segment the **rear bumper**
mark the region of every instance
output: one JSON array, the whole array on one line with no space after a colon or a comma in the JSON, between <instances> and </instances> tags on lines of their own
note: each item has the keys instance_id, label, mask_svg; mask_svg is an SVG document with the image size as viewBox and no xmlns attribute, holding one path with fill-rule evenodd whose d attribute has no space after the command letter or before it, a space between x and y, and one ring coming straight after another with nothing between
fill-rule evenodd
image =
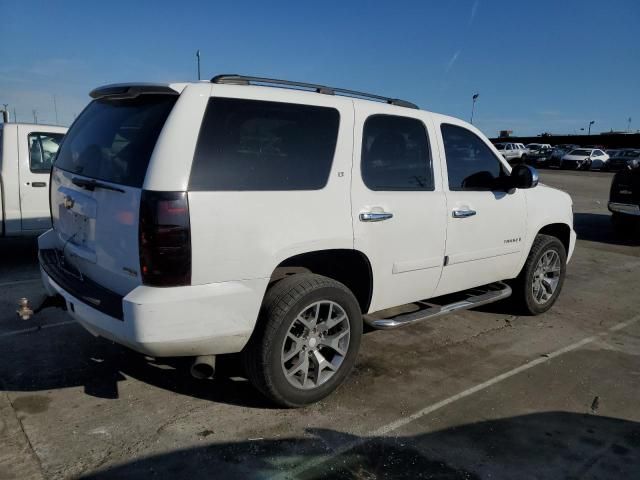
<instances>
[{"instance_id":1,"label":"rear bumper","mask_svg":"<svg viewBox=\"0 0 640 480\"><path fill-rule=\"evenodd\" d=\"M640 217L640 206L635 204L622 203L614 202L608 202L608 208L611 212L623 214L638 217Z\"/></svg>"},{"instance_id":2,"label":"rear bumper","mask_svg":"<svg viewBox=\"0 0 640 480\"><path fill-rule=\"evenodd\" d=\"M122 318L118 318L97 309L79 295L77 289L72 293L48 273L41 265L41 275L43 283L49 295L60 295L66 300L68 312L76 321L93 334L126 346L141 353L156 357L177 356L187 356L232 353L241 351L253 331L265 290L269 279L238 281L180 287L162 288L139 286L121 298Z\"/></svg>"},{"instance_id":3,"label":"rear bumper","mask_svg":"<svg viewBox=\"0 0 640 480\"><path fill-rule=\"evenodd\" d=\"M105 314L67 292L41 268L42 280L49 295L61 294L67 303L68 313L92 334L103 337L142 353L155 357L208 355L240 352L247 342L253 330L267 281L254 281L232 282L185 287L159 288L139 286L122 299L123 320Z\"/></svg>"}]
</instances>

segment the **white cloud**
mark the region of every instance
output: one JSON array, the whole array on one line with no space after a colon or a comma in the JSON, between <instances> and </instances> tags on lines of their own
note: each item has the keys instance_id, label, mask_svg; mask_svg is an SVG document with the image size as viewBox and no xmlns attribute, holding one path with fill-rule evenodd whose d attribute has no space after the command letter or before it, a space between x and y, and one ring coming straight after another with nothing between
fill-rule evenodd
<instances>
[{"instance_id":1,"label":"white cloud","mask_svg":"<svg viewBox=\"0 0 640 480\"><path fill-rule=\"evenodd\" d=\"M476 16L478 9L480 1L478 0L474 0L473 5L472 3L471 13L470 11L469 25L471 25L472 24Z\"/></svg>"},{"instance_id":2,"label":"white cloud","mask_svg":"<svg viewBox=\"0 0 640 480\"><path fill-rule=\"evenodd\" d=\"M453 66L456 62L461 52L459 48L452 56L448 62L446 67L445 69L445 73L448 73L449 71Z\"/></svg>"}]
</instances>

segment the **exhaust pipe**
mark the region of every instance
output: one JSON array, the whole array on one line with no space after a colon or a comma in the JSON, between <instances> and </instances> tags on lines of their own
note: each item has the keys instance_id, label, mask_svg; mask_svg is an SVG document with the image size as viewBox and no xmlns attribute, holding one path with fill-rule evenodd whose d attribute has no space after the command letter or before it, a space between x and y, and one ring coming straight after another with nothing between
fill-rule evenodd
<instances>
[{"instance_id":1,"label":"exhaust pipe","mask_svg":"<svg viewBox=\"0 0 640 480\"><path fill-rule=\"evenodd\" d=\"M202 355L195 358L190 369L190 372L193 377L197 379L205 379L213 377L215 373L215 362L216 358L215 355Z\"/></svg>"}]
</instances>

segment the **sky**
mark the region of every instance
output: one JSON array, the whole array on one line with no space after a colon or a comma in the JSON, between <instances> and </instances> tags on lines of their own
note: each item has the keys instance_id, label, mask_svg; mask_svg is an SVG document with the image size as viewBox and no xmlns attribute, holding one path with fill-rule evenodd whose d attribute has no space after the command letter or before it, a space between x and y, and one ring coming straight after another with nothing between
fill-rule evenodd
<instances>
[{"instance_id":1,"label":"sky","mask_svg":"<svg viewBox=\"0 0 640 480\"><path fill-rule=\"evenodd\" d=\"M59 124L68 125L89 101L88 93L98 85L131 81L167 82L196 80L195 51L201 49L202 79L221 73L237 73L318 83L405 99L418 104L421 108L469 120L473 93L479 93L473 122L488 136L496 136L499 130L508 129L519 135L578 133L593 119L593 131L626 130L631 116L631 130L640 130L640 0L588 0L492 1L488 0L286 1L119 1L58 1L0 0L0 104L8 104L10 113L16 112L18 121L33 121L33 109L40 123L56 123L55 102Z\"/></svg>"}]
</instances>

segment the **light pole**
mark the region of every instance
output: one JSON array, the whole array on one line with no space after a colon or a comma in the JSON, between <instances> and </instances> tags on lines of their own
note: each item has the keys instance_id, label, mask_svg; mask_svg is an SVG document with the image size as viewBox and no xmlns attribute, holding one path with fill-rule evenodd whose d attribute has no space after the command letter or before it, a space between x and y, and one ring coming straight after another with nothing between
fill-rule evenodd
<instances>
[{"instance_id":1,"label":"light pole","mask_svg":"<svg viewBox=\"0 0 640 480\"><path fill-rule=\"evenodd\" d=\"M196 53L197 65L197 72L198 80L202 79L201 78L200 63L200 50L198 49Z\"/></svg>"},{"instance_id":2,"label":"light pole","mask_svg":"<svg viewBox=\"0 0 640 480\"><path fill-rule=\"evenodd\" d=\"M588 135L590 135L591 126L596 122L592 120L592 121L589 122L588 129Z\"/></svg>"},{"instance_id":3,"label":"light pole","mask_svg":"<svg viewBox=\"0 0 640 480\"><path fill-rule=\"evenodd\" d=\"M473 124L473 120L475 108L475 104L480 94L476 93L472 96L472 109L471 114L470 123Z\"/></svg>"},{"instance_id":4,"label":"light pole","mask_svg":"<svg viewBox=\"0 0 640 480\"><path fill-rule=\"evenodd\" d=\"M627 120L628 125L627 129L627 133L630 133L631 132L631 128L630 128L632 120L632 119L630 116Z\"/></svg>"},{"instance_id":5,"label":"light pole","mask_svg":"<svg viewBox=\"0 0 640 480\"><path fill-rule=\"evenodd\" d=\"M37 111L38 110L34 109L32 110L34 122L36 124L38 124Z\"/></svg>"}]
</instances>

